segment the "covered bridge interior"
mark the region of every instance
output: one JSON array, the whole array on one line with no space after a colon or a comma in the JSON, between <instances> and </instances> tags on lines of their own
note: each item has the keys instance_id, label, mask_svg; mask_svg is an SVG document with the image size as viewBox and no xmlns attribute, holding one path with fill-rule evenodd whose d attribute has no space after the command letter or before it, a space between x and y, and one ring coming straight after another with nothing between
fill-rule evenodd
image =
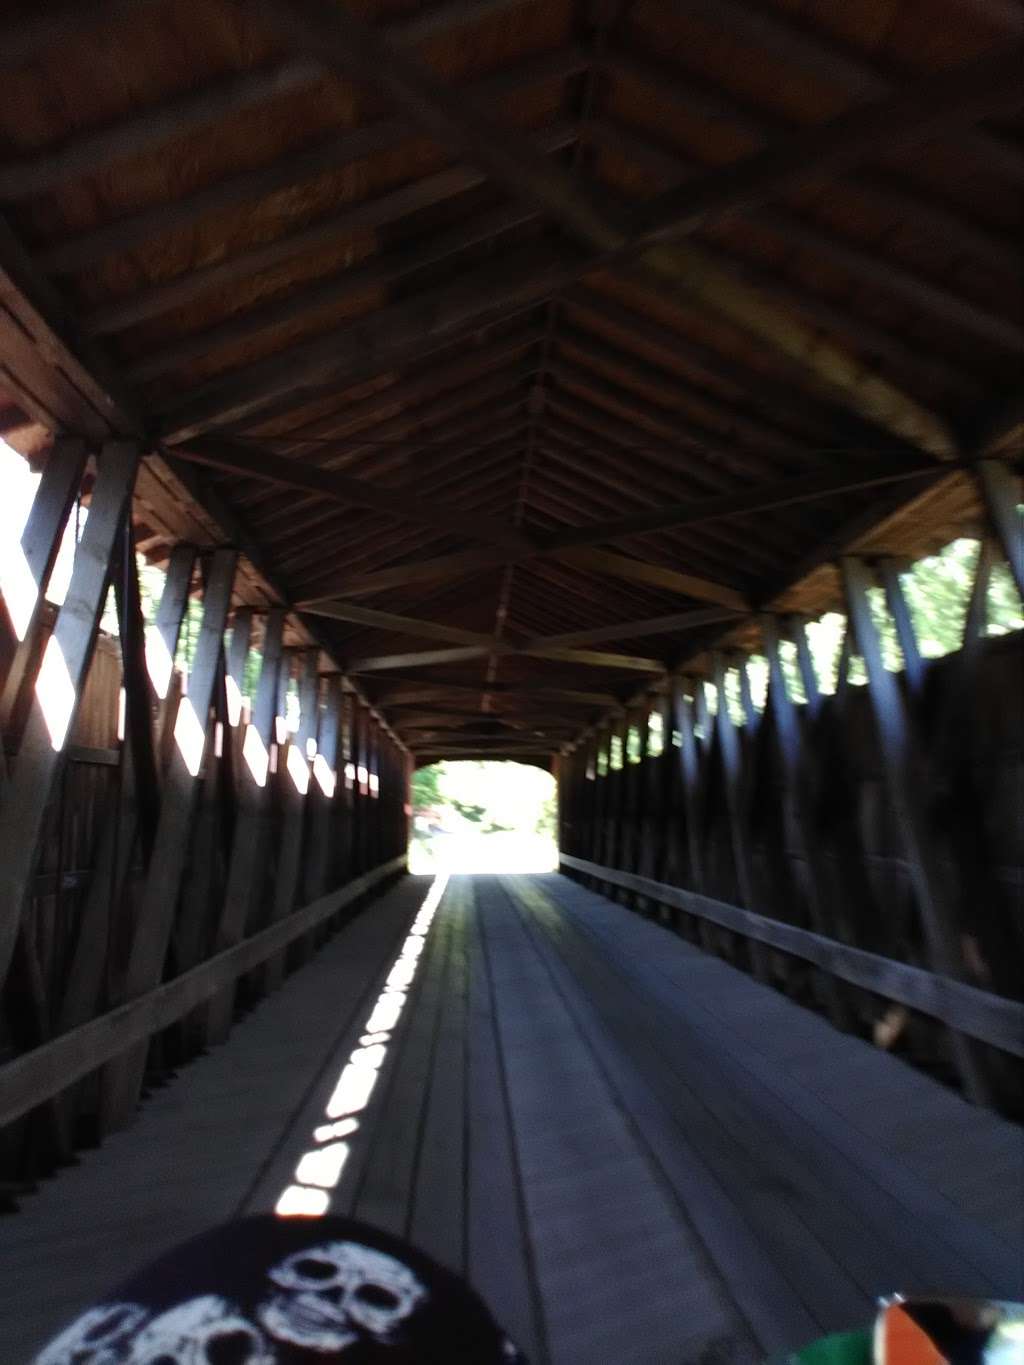
<instances>
[{"instance_id":1,"label":"covered bridge interior","mask_svg":"<svg viewBox=\"0 0 1024 1365\"><path fill-rule=\"evenodd\" d=\"M1024 13L1016 0L100 0L11 1L0 20L0 436L42 475L23 531L2 548L0 838L0 1356L19 1361L130 1265L212 1220L254 1208L313 1215L334 1207L403 1233L476 1282L536 1363L749 1360L865 1316L874 1294L906 1287L1022 1294L1022 634L987 634L992 577L1024 587L1020 512ZM532 761L558 777L559 875L419 880L404 873L413 768L454 757ZM930 660L905 589L908 567L960 535L980 542L959 649ZM372 1098L346 1112L331 1089L395 970L405 981ZM846 619L834 677L821 676L807 624L829 611ZM47 590L69 524L79 537L64 602ZM152 612L142 583L151 567L165 574ZM766 697L754 696L748 659L767 668Z\"/></svg>"}]
</instances>

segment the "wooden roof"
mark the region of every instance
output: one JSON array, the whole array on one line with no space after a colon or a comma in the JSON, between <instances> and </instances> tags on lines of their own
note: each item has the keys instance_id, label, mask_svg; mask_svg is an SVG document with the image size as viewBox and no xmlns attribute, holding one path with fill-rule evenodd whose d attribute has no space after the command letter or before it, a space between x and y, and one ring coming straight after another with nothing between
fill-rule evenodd
<instances>
[{"instance_id":1,"label":"wooden roof","mask_svg":"<svg viewBox=\"0 0 1024 1365\"><path fill-rule=\"evenodd\" d=\"M546 0L101 0L88 3L8 3L0 24L0 360L0 431L39 459L50 432L137 433L150 449L136 498L139 541L155 560L175 538L236 541L247 557L243 601L282 601L423 755L446 733L445 750L552 752L598 712L725 639L768 604L814 612L837 600L829 562L846 549L917 555L978 516L964 461L1015 438L1011 401L1021 362L1022 8L1013 0Z\"/></svg>"}]
</instances>

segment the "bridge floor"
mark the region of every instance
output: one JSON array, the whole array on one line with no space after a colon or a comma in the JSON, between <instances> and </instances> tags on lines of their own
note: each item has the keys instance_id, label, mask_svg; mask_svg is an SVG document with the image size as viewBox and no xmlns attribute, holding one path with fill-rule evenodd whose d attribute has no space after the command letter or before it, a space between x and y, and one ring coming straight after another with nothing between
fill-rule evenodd
<instances>
[{"instance_id":1,"label":"bridge floor","mask_svg":"<svg viewBox=\"0 0 1024 1365\"><path fill-rule=\"evenodd\" d=\"M539 1365L674 1365L682 1361L743 1361L870 1316L872 1296L895 1288L1020 1293L1024 1147L1020 1128L967 1105L952 1093L654 925L561 877L455 877L449 882L373 1092L353 1134L333 1207L402 1233L470 1277ZM135 1124L47 1184L0 1225L0 1360L21 1362L56 1325L140 1263L201 1228L246 1211L271 1208L293 1176L429 886L429 880L410 877L355 921L236 1028L229 1043L200 1059L147 1101Z\"/></svg>"}]
</instances>

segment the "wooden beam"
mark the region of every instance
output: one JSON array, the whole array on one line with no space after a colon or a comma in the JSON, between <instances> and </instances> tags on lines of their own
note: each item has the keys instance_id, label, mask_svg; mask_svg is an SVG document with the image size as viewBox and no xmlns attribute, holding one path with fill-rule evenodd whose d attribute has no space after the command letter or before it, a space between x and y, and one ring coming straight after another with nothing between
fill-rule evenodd
<instances>
[{"instance_id":1,"label":"wooden beam","mask_svg":"<svg viewBox=\"0 0 1024 1365\"><path fill-rule=\"evenodd\" d=\"M47 806L62 763L64 749L75 722L109 583L111 559L123 522L124 511L131 493L139 458L138 446L130 442L109 442L102 450L88 517L77 552L67 594L43 654L27 723L4 796L4 817L0 825L0 984L6 975L35 872Z\"/></svg>"},{"instance_id":2,"label":"wooden beam","mask_svg":"<svg viewBox=\"0 0 1024 1365\"><path fill-rule=\"evenodd\" d=\"M407 667L423 667L456 662L466 662L494 654L514 656L520 655L592 667L620 668L626 670L659 673L665 668L661 660L593 651L543 646L527 646L520 648L492 640L488 645L370 657L348 661L347 670L357 674Z\"/></svg>"},{"instance_id":3,"label":"wooden beam","mask_svg":"<svg viewBox=\"0 0 1024 1365\"><path fill-rule=\"evenodd\" d=\"M166 776L156 837L139 906L124 981L124 999L131 1000L156 988L161 980L186 866L186 855L198 788L215 685L220 675L224 635L238 556L233 549L216 552L204 594L203 617L187 695L180 704L175 730L175 743ZM145 1070L146 1048L135 1048L105 1070L102 1083L104 1113L110 1127L127 1124L138 1100Z\"/></svg>"},{"instance_id":4,"label":"wooden beam","mask_svg":"<svg viewBox=\"0 0 1024 1365\"><path fill-rule=\"evenodd\" d=\"M264 70L244 71L207 88L185 94L148 109L110 127L72 137L54 150L35 153L0 165L0 200L13 201L52 191L66 182L86 178L114 162L129 159L222 119L297 90L307 89L322 78L322 71L314 61L296 60Z\"/></svg>"},{"instance_id":5,"label":"wooden beam","mask_svg":"<svg viewBox=\"0 0 1024 1365\"><path fill-rule=\"evenodd\" d=\"M819 439L834 440L837 435L853 449L868 452L878 447L889 448L894 438L885 427L856 414L840 403L806 391L795 382L780 384L777 378L753 368L655 320L640 309L625 306L617 300L582 285L567 292L566 301L590 315L633 334L666 359L657 363L671 381L680 364L695 375L697 388L706 388L708 379L752 403L776 419L805 428ZM630 285L656 297L656 288L650 276L633 272L628 276ZM772 358L795 381L804 380L807 372L782 356Z\"/></svg>"},{"instance_id":6,"label":"wooden beam","mask_svg":"<svg viewBox=\"0 0 1024 1365\"><path fill-rule=\"evenodd\" d=\"M579 547L559 552L555 557L560 561L597 573L636 582L698 600L708 601L736 611L749 610L749 600L741 593L724 585L712 582L699 576L593 547Z\"/></svg>"},{"instance_id":7,"label":"wooden beam","mask_svg":"<svg viewBox=\"0 0 1024 1365\"><path fill-rule=\"evenodd\" d=\"M655 508L614 521L589 525L547 536L540 540L540 550L552 553L580 545L594 544L694 525L703 525L721 519L838 496L844 493L934 477L936 470L934 461L923 461L918 467L893 469L891 465L860 465L838 475L833 473L800 476L717 497Z\"/></svg>"},{"instance_id":8,"label":"wooden beam","mask_svg":"<svg viewBox=\"0 0 1024 1365\"><path fill-rule=\"evenodd\" d=\"M797 926L785 924L716 899L561 853L559 862L596 879L602 877L733 932L816 965L859 988L902 1004L1015 1056L1022 1056L1022 1008L1020 1003L850 945L834 942Z\"/></svg>"},{"instance_id":9,"label":"wooden beam","mask_svg":"<svg viewBox=\"0 0 1024 1365\"><path fill-rule=\"evenodd\" d=\"M736 272L722 264L710 250L689 242L648 249L639 260L650 276L650 288L665 290L665 280L671 280L692 308L695 301L712 309L799 366L810 380L823 383L863 420L892 433L899 441L928 452L938 459L953 459L959 447L947 422L877 371L866 371L862 359L773 301L769 296L743 282Z\"/></svg>"},{"instance_id":10,"label":"wooden beam","mask_svg":"<svg viewBox=\"0 0 1024 1365\"><path fill-rule=\"evenodd\" d=\"M342 601L327 601L307 605L305 609L310 614L324 616L398 634L418 635L425 638L460 645L479 645L489 648L490 638L482 633L415 618L364 608Z\"/></svg>"},{"instance_id":11,"label":"wooden beam","mask_svg":"<svg viewBox=\"0 0 1024 1365\"><path fill-rule=\"evenodd\" d=\"M188 226L203 218L246 203L250 203L365 158L406 144L416 136L415 125L406 118L389 118L330 135L313 145L254 170L243 172L165 204L138 211L44 249L38 257L41 268L52 272L78 271L112 255L132 250L153 237ZM480 98L499 100L516 90L570 76L585 68L587 60L581 49L570 47L524 61L513 70L492 74L472 83L470 89ZM281 240L293 241L305 231L301 228ZM529 206L525 207L526 217L533 216ZM96 312L97 323L105 314ZM292 255L302 249L296 244Z\"/></svg>"},{"instance_id":12,"label":"wooden beam","mask_svg":"<svg viewBox=\"0 0 1024 1365\"><path fill-rule=\"evenodd\" d=\"M504 698L517 700L522 696L562 700L583 706L604 707L615 706L617 698L611 693L557 687L534 683L518 684L491 683L487 688L498 701ZM449 699L453 694L467 693L477 696L481 687L477 685L432 678L429 684L419 682L401 683L376 695L377 704L388 707Z\"/></svg>"},{"instance_id":13,"label":"wooden beam","mask_svg":"<svg viewBox=\"0 0 1024 1365\"><path fill-rule=\"evenodd\" d=\"M983 459L975 467L976 477L989 521L997 537L1007 561L1019 593L1024 599L1024 525L1017 507L1020 497L1020 477L1007 465L995 460Z\"/></svg>"},{"instance_id":14,"label":"wooden beam","mask_svg":"<svg viewBox=\"0 0 1024 1365\"><path fill-rule=\"evenodd\" d=\"M17 548L12 551L11 570L12 579L3 583L4 602L17 642L0 694L0 736L7 737L14 709L21 692L37 640L37 633L46 590L62 541L69 514L79 490L86 459L84 442L71 438L57 438L45 466ZM6 758L0 754L0 777L6 771Z\"/></svg>"},{"instance_id":15,"label":"wooden beam","mask_svg":"<svg viewBox=\"0 0 1024 1365\"><path fill-rule=\"evenodd\" d=\"M510 653L568 663L582 666L629 670L657 674L664 672L665 664L659 659L590 650L531 644L518 649L511 649Z\"/></svg>"},{"instance_id":16,"label":"wooden beam","mask_svg":"<svg viewBox=\"0 0 1024 1365\"><path fill-rule=\"evenodd\" d=\"M346 662L346 672L353 674L368 673L408 667L412 668L434 666L438 664L466 662L488 656L493 646L482 646L415 652L353 659Z\"/></svg>"},{"instance_id":17,"label":"wooden beam","mask_svg":"<svg viewBox=\"0 0 1024 1365\"><path fill-rule=\"evenodd\" d=\"M296 912L286 920L269 927L223 953L214 956L193 969L35 1049L4 1064L0 1071L0 1125L9 1123L111 1060L146 1041L304 934L335 916L339 910L404 870L405 852Z\"/></svg>"},{"instance_id":18,"label":"wooden beam","mask_svg":"<svg viewBox=\"0 0 1024 1365\"><path fill-rule=\"evenodd\" d=\"M417 495L390 488L382 488L337 470L322 469L224 438L202 438L174 448L174 455L183 460L310 492L344 504L370 508L388 515L445 529L463 537L493 541L514 550L523 550L529 543L521 533L503 524L443 505L432 504Z\"/></svg>"},{"instance_id":19,"label":"wooden beam","mask_svg":"<svg viewBox=\"0 0 1024 1365\"><path fill-rule=\"evenodd\" d=\"M410 274L441 263L483 241L492 242L530 219L529 211L512 205L485 213L464 224L438 232L379 263L346 269L326 278L316 278L309 286L287 292L283 298L243 310L240 314L198 331L192 331L161 350L144 355L128 368L128 377L136 383L150 380L216 351L224 350L250 340L253 336L346 303L359 301L373 289L386 290ZM363 401L362 407L378 407L391 390L384 390Z\"/></svg>"},{"instance_id":20,"label":"wooden beam","mask_svg":"<svg viewBox=\"0 0 1024 1365\"><path fill-rule=\"evenodd\" d=\"M486 550L469 550L439 556L426 560L415 560L347 579L338 589L346 598L373 595L410 584L457 578L474 574L480 570L504 564L508 558L508 554ZM299 603L304 608L318 602L335 600L335 594L328 598L308 598Z\"/></svg>"},{"instance_id":21,"label":"wooden beam","mask_svg":"<svg viewBox=\"0 0 1024 1365\"><path fill-rule=\"evenodd\" d=\"M333 883L338 862L338 851L332 836L332 826L336 819L344 789L343 763L341 754L342 680L340 675L332 675L325 679L322 712L320 718L313 783L311 789L310 843L306 882L308 892L314 897L325 894Z\"/></svg>"},{"instance_id":22,"label":"wooden beam","mask_svg":"<svg viewBox=\"0 0 1024 1365\"><path fill-rule=\"evenodd\" d=\"M926 141L985 117L1015 113L1024 97L1020 88L1021 49L1014 43L904 85L893 97L876 101L787 138L785 144L708 174L698 185L689 184L657 197L645 210L647 225L640 235L648 244L662 243L694 232L722 214L748 210L826 176L838 174L885 150L886 154L908 151Z\"/></svg>"},{"instance_id":23,"label":"wooden beam","mask_svg":"<svg viewBox=\"0 0 1024 1365\"><path fill-rule=\"evenodd\" d=\"M847 241L813 223L774 209L763 209L758 216L758 222L794 249L806 251L837 267L856 281L861 281L886 293L958 331L972 334L993 347L1016 355L1024 344L1024 327L1015 316L986 308L929 279L853 242Z\"/></svg>"},{"instance_id":24,"label":"wooden beam","mask_svg":"<svg viewBox=\"0 0 1024 1365\"><path fill-rule=\"evenodd\" d=\"M705 608L692 611L599 627L589 628L554 636L535 637L529 641L530 647L560 647L582 645L682 631L737 618L737 612L731 609Z\"/></svg>"},{"instance_id":25,"label":"wooden beam","mask_svg":"<svg viewBox=\"0 0 1024 1365\"><path fill-rule=\"evenodd\" d=\"M706 524L723 519L826 498L861 489L935 478L938 471L934 462L924 461L915 469L863 465L846 475L812 475L756 486L748 491L657 508L622 519L548 534L530 551L521 555L484 551L468 551L404 564L349 580L341 590L346 596L368 595L430 579L466 576L486 568L546 556L571 560L579 548L625 537ZM683 586L688 579L694 589L704 582L703 597L714 591L717 599L731 592L702 580L625 557L606 555L602 557L602 572L614 565L616 576L628 577L698 598L702 593ZM336 600L333 598L306 599L310 603ZM598 568L595 557L587 567Z\"/></svg>"},{"instance_id":26,"label":"wooden beam","mask_svg":"<svg viewBox=\"0 0 1024 1365\"><path fill-rule=\"evenodd\" d=\"M84 315L83 324L90 336L122 331L142 321L164 314L215 289L221 289L298 257L335 244L347 234L361 233L382 227L467 193L484 182L482 174L470 167L454 165L378 195L346 205L333 215L318 219L261 245L254 245L215 262L149 285L133 294L98 305ZM415 248L395 257L344 269L329 279L318 281L324 296L314 302L321 307L358 298L374 288L383 288L401 278L407 269L420 269L434 259L428 242L422 243L422 256ZM246 325L248 314L213 331L213 339L221 346L267 326L306 316L314 305L309 290L302 289L275 304L256 310L251 330ZM573 124L560 122L544 132L541 146L554 153L577 140ZM447 246L441 241L440 259L469 243L460 242L457 229L450 229Z\"/></svg>"},{"instance_id":27,"label":"wooden beam","mask_svg":"<svg viewBox=\"0 0 1024 1365\"><path fill-rule=\"evenodd\" d=\"M316 745L319 725L319 681L317 669L318 654L315 649L299 654L299 715L297 731L289 741L284 761L286 771L283 781L283 817L278 840L278 854L270 918L271 923L286 918L297 906L301 884L303 855L312 768L307 746ZM269 990L276 987L283 978L286 964L283 955L278 955L268 961L262 973L262 987Z\"/></svg>"},{"instance_id":28,"label":"wooden beam","mask_svg":"<svg viewBox=\"0 0 1024 1365\"><path fill-rule=\"evenodd\" d=\"M212 380L193 391L162 416L160 439L177 445L213 427L251 422L276 400L330 378L342 386L406 364L476 332L487 323L517 315L555 293L588 267L577 252L529 246L509 252L499 268L491 262L466 272L457 283L437 286L295 345L283 356L272 356Z\"/></svg>"},{"instance_id":29,"label":"wooden beam","mask_svg":"<svg viewBox=\"0 0 1024 1365\"><path fill-rule=\"evenodd\" d=\"M850 621L868 676L868 690L874 714L887 789L899 826L932 972L954 979L963 977L963 965L949 880L928 822L924 795L916 775L920 772L919 737L913 732L909 713L896 679L884 666L879 633L871 614L867 594L872 581L870 570L861 560L845 556L840 565ZM980 1064L966 1038L952 1030L949 1037L954 1063L970 1099L985 1103L988 1088Z\"/></svg>"},{"instance_id":30,"label":"wooden beam","mask_svg":"<svg viewBox=\"0 0 1024 1365\"><path fill-rule=\"evenodd\" d=\"M4 20L0 32L0 68L22 65L50 52L52 48L69 38L74 38L83 28L100 27L115 24L122 18L132 16L154 6L157 0L93 0L89 5L82 5L79 0L56 0L44 9L35 9Z\"/></svg>"},{"instance_id":31,"label":"wooden beam","mask_svg":"<svg viewBox=\"0 0 1024 1365\"><path fill-rule=\"evenodd\" d=\"M878 566L889 613L894 623L904 663L904 674L911 695L920 696L926 676L926 664L920 653L909 607L902 585L899 562L887 557Z\"/></svg>"},{"instance_id":32,"label":"wooden beam","mask_svg":"<svg viewBox=\"0 0 1024 1365\"><path fill-rule=\"evenodd\" d=\"M324 0L253 0L250 7L280 31L292 47L347 78L376 87L413 114L418 125L444 147L458 149L506 189L549 213L585 243L602 251L613 250L622 245L624 235L609 223L607 209L590 205L587 194L504 130L471 95L445 87L422 63L410 57L349 11Z\"/></svg>"},{"instance_id":33,"label":"wooden beam","mask_svg":"<svg viewBox=\"0 0 1024 1365\"><path fill-rule=\"evenodd\" d=\"M810 921L815 932L839 940L845 937L843 919L834 903L835 893L831 888L819 832L815 826L813 793L809 782L805 749L806 740L789 693L782 663L778 626L774 617L766 614L759 618L762 642L769 672L768 702L774 722L774 737L780 755L783 778L792 803L808 873L806 886ZM851 1021L848 1006L834 979L826 974L821 991L829 1016L838 1027L848 1027Z\"/></svg>"},{"instance_id":34,"label":"wooden beam","mask_svg":"<svg viewBox=\"0 0 1024 1365\"><path fill-rule=\"evenodd\" d=\"M678 10L698 14L789 65L801 68L823 83L843 89L860 100L881 100L900 88L900 75L878 68L866 54L839 43L825 33L782 11L769 13L738 0L726 0L720 7L711 0L672 0ZM985 129L967 129L960 136L969 143L972 154L1001 169L1013 171L1012 144ZM1024 35L1024 21L1015 0L967 0L1013 38Z\"/></svg>"},{"instance_id":35,"label":"wooden beam","mask_svg":"<svg viewBox=\"0 0 1024 1365\"><path fill-rule=\"evenodd\" d=\"M716 722L723 773L731 844L737 885L742 904L748 909L756 910L758 898L750 839L750 822L748 816L749 792L745 783L739 738L732 720L725 684L725 660L717 651L713 656L713 678L717 699ZM769 958L760 942L751 939L750 950L753 973L758 980L766 982L770 979Z\"/></svg>"}]
</instances>

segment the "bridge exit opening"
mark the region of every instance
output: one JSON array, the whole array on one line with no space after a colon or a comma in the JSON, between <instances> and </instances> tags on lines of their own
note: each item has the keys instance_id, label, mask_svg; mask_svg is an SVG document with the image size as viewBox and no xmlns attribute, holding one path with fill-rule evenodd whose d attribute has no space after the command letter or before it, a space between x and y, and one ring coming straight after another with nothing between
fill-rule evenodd
<instances>
[{"instance_id":1,"label":"bridge exit opening","mask_svg":"<svg viewBox=\"0 0 1024 1365\"><path fill-rule=\"evenodd\" d=\"M410 838L410 870L414 873L460 872L505 873L551 871L557 869L556 814L556 782L551 772L529 762L478 760L441 760L414 771L411 787L412 823Z\"/></svg>"}]
</instances>

